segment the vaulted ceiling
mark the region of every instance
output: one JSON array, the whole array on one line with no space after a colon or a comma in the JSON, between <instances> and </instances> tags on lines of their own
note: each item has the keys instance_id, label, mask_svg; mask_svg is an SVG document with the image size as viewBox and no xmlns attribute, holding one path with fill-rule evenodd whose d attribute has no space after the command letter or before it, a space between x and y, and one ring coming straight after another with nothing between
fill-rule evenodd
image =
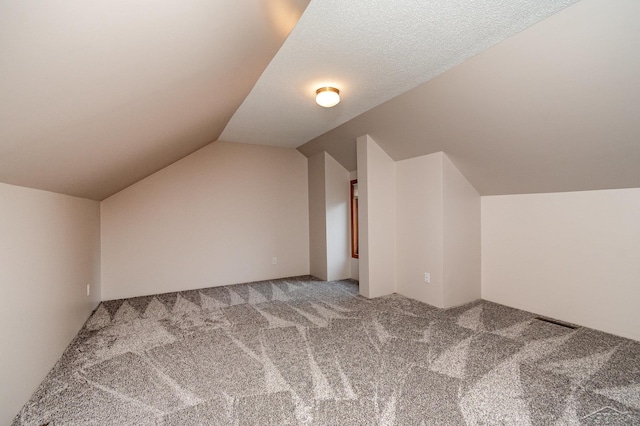
<instances>
[{"instance_id":1,"label":"vaulted ceiling","mask_svg":"<svg viewBox=\"0 0 640 426\"><path fill-rule=\"evenodd\" d=\"M246 0L239 2L178 1L72 0L46 2L10 0L0 2L0 181L101 200L215 140L295 147L308 156L325 149L349 170L355 169L355 138L367 132L396 160L445 150L481 194L537 192L640 186L640 120L636 119L640 110L640 26L636 25L640 10L637 0L578 0L392 1L346 2L338 0ZM315 88L328 82L340 88L344 101L328 110L313 104Z\"/></svg>"},{"instance_id":2,"label":"vaulted ceiling","mask_svg":"<svg viewBox=\"0 0 640 426\"><path fill-rule=\"evenodd\" d=\"M183 0L63 0L57 1L3 0L0 5L0 182L32 187L99 200L109 196L217 139L231 117L250 91L299 18L310 0L253 0L231 1Z\"/></svg>"},{"instance_id":3,"label":"vaulted ceiling","mask_svg":"<svg viewBox=\"0 0 640 426\"><path fill-rule=\"evenodd\" d=\"M295 147L416 86L427 81L491 46L572 4L578 0L506 0L464 1L385 0L367 1L322 0L311 2L295 28L222 133L221 138L228 141ZM325 85L333 85L340 89L344 101L332 109L319 108L313 101L316 89Z\"/></svg>"},{"instance_id":4,"label":"vaulted ceiling","mask_svg":"<svg viewBox=\"0 0 640 426\"><path fill-rule=\"evenodd\" d=\"M355 138L367 133L396 161L444 150L481 195L493 195L590 190L640 187L640 2L634 0L584 0L487 50L431 80L298 147L308 157L324 149L351 171L356 168Z\"/></svg>"}]
</instances>

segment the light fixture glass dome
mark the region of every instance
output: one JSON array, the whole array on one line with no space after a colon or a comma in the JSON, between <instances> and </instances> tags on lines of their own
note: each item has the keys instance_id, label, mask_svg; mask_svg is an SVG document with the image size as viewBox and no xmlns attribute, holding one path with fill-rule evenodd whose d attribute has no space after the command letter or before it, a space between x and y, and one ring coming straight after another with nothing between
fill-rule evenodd
<instances>
[{"instance_id":1,"label":"light fixture glass dome","mask_svg":"<svg viewBox=\"0 0 640 426\"><path fill-rule=\"evenodd\" d=\"M333 87L323 87L316 90L316 101L318 105L325 107L332 107L336 105L340 102L339 90Z\"/></svg>"}]
</instances>

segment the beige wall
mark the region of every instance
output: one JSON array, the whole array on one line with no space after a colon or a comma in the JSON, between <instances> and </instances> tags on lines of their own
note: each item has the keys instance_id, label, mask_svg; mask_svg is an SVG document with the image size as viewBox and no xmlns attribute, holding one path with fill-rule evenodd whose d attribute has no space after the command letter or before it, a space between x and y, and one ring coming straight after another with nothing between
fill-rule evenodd
<instances>
[{"instance_id":1,"label":"beige wall","mask_svg":"<svg viewBox=\"0 0 640 426\"><path fill-rule=\"evenodd\" d=\"M368 182L367 178L368 171L367 148L370 138L366 135L357 138L356 144L357 154L357 163L359 191L359 204L358 213L359 235L359 256L358 263L359 293L367 298L370 292L369 285L369 243L368 220L369 211L368 200Z\"/></svg>"},{"instance_id":2,"label":"beige wall","mask_svg":"<svg viewBox=\"0 0 640 426\"><path fill-rule=\"evenodd\" d=\"M324 156L325 160L326 214L326 233L327 281L351 278L350 263L350 201L349 172L325 151Z\"/></svg>"},{"instance_id":3,"label":"beige wall","mask_svg":"<svg viewBox=\"0 0 640 426\"><path fill-rule=\"evenodd\" d=\"M481 197L475 189L459 171L446 154L442 154L443 166L443 235L444 307L456 306L476 300L481 297Z\"/></svg>"},{"instance_id":4,"label":"beige wall","mask_svg":"<svg viewBox=\"0 0 640 426\"><path fill-rule=\"evenodd\" d=\"M396 162L397 194L397 236L396 241L397 293L440 307L447 308L469 302L480 298L481 281L480 260L480 196L443 152ZM425 283L424 272L430 273L430 283Z\"/></svg>"},{"instance_id":5,"label":"beige wall","mask_svg":"<svg viewBox=\"0 0 640 426\"><path fill-rule=\"evenodd\" d=\"M439 307L444 306L443 237L443 153L437 153L396 162L397 190L397 254L397 292L408 297ZM430 273L431 281L428 285L424 280L424 272Z\"/></svg>"},{"instance_id":6,"label":"beige wall","mask_svg":"<svg viewBox=\"0 0 640 426\"><path fill-rule=\"evenodd\" d=\"M211 144L102 202L102 276L104 300L175 291L297 275L309 273L309 214L306 158L296 150L218 141ZM271 257L277 257L278 263L273 266Z\"/></svg>"},{"instance_id":7,"label":"beige wall","mask_svg":"<svg viewBox=\"0 0 640 426\"><path fill-rule=\"evenodd\" d=\"M309 176L309 227L310 249L310 273L323 280L329 281L350 278L349 215L349 173L338 162L324 151L308 159Z\"/></svg>"},{"instance_id":8,"label":"beige wall","mask_svg":"<svg viewBox=\"0 0 640 426\"><path fill-rule=\"evenodd\" d=\"M366 135L357 139L358 174L359 178L359 218L361 250L359 261L360 293L366 297L372 298L394 293L396 289L396 252L395 248L396 220L396 194L395 163L377 144L370 136Z\"/></svg>"},{"instance_id":9,"label":"beige wall","mask_svg":"<svg viewBox=\"0 0 640 426\"><path fill-rule=\"evenodd\" d=\"M480 298L481 289L480 196L446 155L441 152L405 160L393 162L368 135L357 140L358 169L360 192L360 292L367 297L375 297L393 292L442 308L463 304ZM425 273L430 273L430 283L425 282Z\"/></svg>"},{"instance_id":10,"label":"beige wall","mask_svg":"<svg viewBox=\"0 0 640 426\"><path fill-rule=\"evenodd\" d=\"M640 298L640 188L581 192L482 197L482 298L634 339L640 340L640 310L637 305Z\"/></svg>"},{"instance_id":11,"label":"beige wall","mask_svg":"<svg viewBox=\"0 0 640 426\"><path fill-rule=\"evenodd\" d=\"M308 159L308 178L309 208L310 274L323 280L327 280L327 263L326 248L327 244L325 178L325 153L321 152Z\"/></svg>"},{"instance_id":12,"label":"beige wall","mask_svg":"<svg viewBox=\"0 0 640 426\"><path fill-rule=\"evenodd\" d=\"M32 394L94 309L100 300L100 219L99 202L0 183L0 282L2 289L0 316L0 338L3 346L0 352L0 424L8 424ZM92 284L92 296L86 296L86 284Z\"/></svg>"}]
</instances>

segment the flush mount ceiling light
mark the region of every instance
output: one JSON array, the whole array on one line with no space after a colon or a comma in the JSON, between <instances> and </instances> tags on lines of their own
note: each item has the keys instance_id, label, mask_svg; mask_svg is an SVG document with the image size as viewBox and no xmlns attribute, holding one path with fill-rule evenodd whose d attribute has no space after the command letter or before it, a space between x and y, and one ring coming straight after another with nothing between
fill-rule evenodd
<instances>
[{"instance_id":1,"label":"flush mount ceiling light","mask_svg":"<svg viewBox=\"0 0 640 426\"><path fill-rule=\"evenodd\" d=\"M323 107L332 107L336 105L340 102L339 89L332 87L322 87L316 90L316 100L317 104Z\"/></svg>"}]
</instances>

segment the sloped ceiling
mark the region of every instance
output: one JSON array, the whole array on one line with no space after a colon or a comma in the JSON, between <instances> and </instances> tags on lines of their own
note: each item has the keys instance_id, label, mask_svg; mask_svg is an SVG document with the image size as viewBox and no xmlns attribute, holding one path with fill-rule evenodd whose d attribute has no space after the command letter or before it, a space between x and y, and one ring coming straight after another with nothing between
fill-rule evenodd
<instances>
[{"instance_id":1,"label":"sloped ceiling","mask_svg":"<svg viewBox=\"0 0 640 426\"><path fill-rule=\"evenodd\" d=\"M101 200L219 138L239 142L296 147L307 156L324 149L352 171L355 167L355 138L368 132L396 160L445 150L481 194L536 192L640 186L638 113L640 44L637 21L640 4L637 0L574 0L394 1L346 2L334 0L260 0L214 2L203 0L112 1L74 0L47 2L8 0L0 2L0 182ZM323 109L312 102L317 85L334 83L342 90L343 100L336 108Z\"/></svg>"},{"instance_id":2,"label":"sloped ceiling","mask_svg":"<svg viewBox=\"0 0 640 426\"><path fill-rule=\"evenodd\" d=\"M640 31L640 2L633 0L584 0L489 49L434 79L379 106L297 148L307 156L325 150L350 170L356 169L355 138L368 133L395 161L444 150L481 195L529 193L640 187Z\"/></svg>"},{"instance_id":3,"label":"sloped ceiling","mask_svg":"<svg viewBox=\"0 0 640 426\"><path fill-rule=\"evenodd\" d=\"M0 181L93 199L101 200L215 140L275 54L310 0L244 0L240 1L174 0L71 0L57 1L3 0L0 5Z\"/></svg>"},{"instance_id":4,"label":"sloped ceiling","mask_svg":"<svg viewBox=\"0 0 640 426\"><path fill-rule=\"evenodd\" d=\"M494 0L472 1L377 0L369 1L314 0L309 5L297 25L222 133L221 138L228 141L291 147L296 147L370 109L432 78L491 46L572 4L578 0ZM344 100L334 108L324 109L314 103L316 88L328 85L338 87Z\"/></svg>"}]
</instances>

